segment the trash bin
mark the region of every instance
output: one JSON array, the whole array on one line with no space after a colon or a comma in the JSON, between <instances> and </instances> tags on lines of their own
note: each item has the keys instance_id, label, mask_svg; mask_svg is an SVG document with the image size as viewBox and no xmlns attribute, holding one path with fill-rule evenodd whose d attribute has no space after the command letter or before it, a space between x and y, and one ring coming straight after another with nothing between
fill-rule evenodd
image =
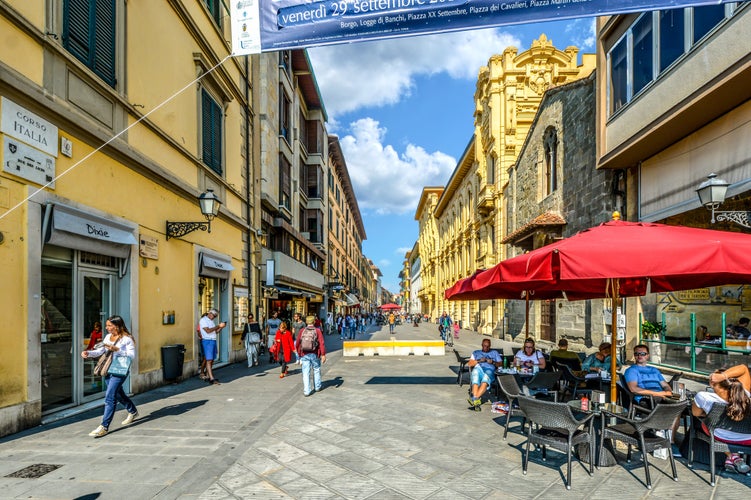
<instances>
[{"instance_id":1,"label":"trash bin","mask_svg":"<svg viewBox=\"0 0 751 500\"><path fill-rule=\"evenodd\" d=\"M174 344L161 347L161 354L163 370L163 376L165 380L173 380L182 376L184 360L185 348L184 344Z\"/></svg>"}]
</instances>

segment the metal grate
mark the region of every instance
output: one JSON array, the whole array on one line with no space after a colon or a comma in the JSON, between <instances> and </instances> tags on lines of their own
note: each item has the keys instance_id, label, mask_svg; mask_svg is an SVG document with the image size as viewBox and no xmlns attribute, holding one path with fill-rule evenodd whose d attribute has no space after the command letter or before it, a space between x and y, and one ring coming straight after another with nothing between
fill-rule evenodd
<instances>
[{"instance_id":1,"label":"metal grate","mask_svg":"<svg viewBox=\"0 0 751 500\"><path fill-rule=\"evenodd\" d=\"M18 478L31 479L38 478L63 466L62 465L48 464L35 464L4 476L10 478Z\"/></svg>"}]
</instances>

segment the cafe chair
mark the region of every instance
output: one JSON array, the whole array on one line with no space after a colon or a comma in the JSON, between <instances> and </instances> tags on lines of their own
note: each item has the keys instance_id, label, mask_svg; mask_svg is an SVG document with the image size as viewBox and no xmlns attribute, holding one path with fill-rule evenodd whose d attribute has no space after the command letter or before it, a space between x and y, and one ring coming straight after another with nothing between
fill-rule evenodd
<instances>
[{"instance_id":1,"label":"cafe chair","mask_svg":"<svg viewBox=\"0 0 751 500\"><path fill-rule=\"evenodd\" d=\"M587 379L583 377L580 377L574 373L568 365L557 363L556 365L561 376L561 391L563 396L567 390L571 393L571 399L577 399L577 394L590 394L592 389L587 387Z\"/></svg>"},{"instance_id":2,"label":"cafe chair","mask_svg":"<svg viewBox=\"0 0 751 500\"><path fill-rule=\"evenodd\" d=\"M523 434L526 423L526 417L523 411L519 408L517 398L523 394L513 374L503 374L496 377L500 391L504 394L508 403L508 411L504 428L503 439L506 439L509 427L511 417L522 417L522 432Z\"/></svg>"},{"instance_id":3,"label":"cafe chair","mask_svg":"<svg viewBox=\"0 0 751 500\"><path fill-rule=\"evenodd\" d=\"M627 444L627 461L631 462L631 453L632 447L636 447L641 452L645 473L647 490L652 488L649 466L648 454L660 448L664 448L668 450L673 480L677 481L676 467L669 436L674 422L688 406L689 402L685 401L680 403L670 404L657 404L654 410L645 417L638 419L626 417L608 413L623 422L602 429L599 450L601 456L605 439L617 440Z\"/></svg>"},{"instance_id":4,"label":"cafe chair","mask_svg":"<svg viewBox=\"0 0 751 500\"><path fill-rule=\"evenodd\" d=\"M562 358L551 356L550 359L551 364L558 369L557 365L566 365L570 367L574 371L582 371L582 362L579 357L575 358Z\"/></svg>"},{"instance_id":5,"label":"cafe chair","mask_svg":"<svg viewBox=\"0 0 751 500\"><path fill-rule=\"evenodd\" d=\"M709 444L710 454L710 485L714 487L716 479L716 452L723 452L751 454L751 445L746 445L717 441L714 435L715 429L721 429L744 434L751 434L751 416L739 421L731 420L726 413L727 406L722 403L714 403L708 415L697 419L699 424L690 426L689 437L688 467L693 467L695 439ZM709 432L708 436L702 429L696 430L703 423Z\"/></svg>"},{"instance_id":6,"label":"cafe chair","mask_svg":"<svg viewBox=\"0 0 751 500\"><path fill-rule=\"evenodd\" d=\"M543 399L552 398L552 401L557 402L558 398L558 383L561 376L561 372L538 372L528 383L524 385L522 389L525 395Z\"/></svg>"},{"instance_id":7,"label":"cafe chair","mask_svg":"<svg viewBox=\"0 0 751 500\"><path fill-rule=\"evenodd\" d=\"M569 406L564 403L551 402L520 396L518 400L521 409L530 423L528 429L525 455L523 459L523 474L526 475L529 460L530 444L541 445L543 462L546 460L546 448L551 447L566 453L567 459L567 471L565 487L571 489L571 471L572 453L575 447L582 444L589 444L589 457L594 457L594 447L595 435L593 431L593 422L594 414L587 415L580 419L575 418ZM593 460L589 460L589 476L593 474ZM532 424L536 424L538 428L534 429Z\"/></svg>"},{"instance_id":8,"label":"cafe chair","mask_svg":"<svg viewBox=\"0 0 751 500\"><path fill-rule=\"evenodd\" d=\"M650 395L643 395L642 398L644 398L648 401L646 407L636 403L635 399L635 395L629 388L623 373L619 373L619 379L616 384L620 405L628 410L628 417L632 418L644 416L649 414L655 406L655 399Z\"/></svg>"},{"instance_id":9,"label":"cafe chair","mask_svg":"<svg viewBox=\"0 0 751 500\"><path fill-rule=\"evenodd\" d=\"M455 349L453 349L456 359L459 364L458 372L457 377L457 384L461 387L463 384L463 374L465 373L469 374L470 372L468 365L468 362L470 358L469 356L463 356Z\"/></svg>"}]
</instances>

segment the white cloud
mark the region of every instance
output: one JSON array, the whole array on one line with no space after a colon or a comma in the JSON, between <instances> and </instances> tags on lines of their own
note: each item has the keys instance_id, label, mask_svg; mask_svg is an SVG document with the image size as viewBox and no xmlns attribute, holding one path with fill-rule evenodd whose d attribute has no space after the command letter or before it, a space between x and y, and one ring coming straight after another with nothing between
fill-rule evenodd
<instances>
[{"instance_id":1,"label":"white cloud","mask_svg":"<svg viewBox=\"0 0 751 500\"><path fill-rule=\"evenodd\" d=\"M314 48L310 49L309 53L330 119L335 122L336 115L365 107L391 105L410 95L415 85L415 77L446 73L452 77L470 80L476 79L479 68L486 64L491 55L502 52L508 46L520 47L519 38L496 29L483 29L433 35Z\"/></svg>"},{"instance_id":2,"label":"white cloud","mask_svg":"<svg viewBox=\"0 0 751 500\"><path fill-rule=\"evenodd\" d=\"M391 263L390 260L383 258L378 261L378 266L380 269L384 268L389 267Z\"/></svg>"},{"instance_id":3,"label":"white cloud","mask_svg":"<svg viewBox=\"0 0 751 500\"><path fill-rule=\"evenodd\" d=\"M394 250L394 254L395 253L401 256L404 256L406 253L411 251L413 247L399 247Z\"/></svg>"},{"instance_id":4,"label":"white cloud","mask_svg":"<svg viewBox=\"0 0 751 500\"><path fill-rule=\"evenodd\" d=\"M419 146L408 144L403 152L397 152L393 146L384 144L386 129L381 127L378 122L370 118L362 118L350 124L350 133L340 138L340 142L361 211L373 211L380 214L402 214L415 211L423 186L444 185L456 165L454 158L439 151L429 153Z\"/></svg>"},{"instance_id":5,"label":"white cloud","mask_svg":"<svg viewBox=\"0 0 751 500\"><path fill-rule=\"evenodd\" d=\"M566 24L565 33L570 36L571 42L572 44L589 53L593 52L595 48L596 34L596 19L595 17L572 20Z\"/></svg>"}]
</instances>

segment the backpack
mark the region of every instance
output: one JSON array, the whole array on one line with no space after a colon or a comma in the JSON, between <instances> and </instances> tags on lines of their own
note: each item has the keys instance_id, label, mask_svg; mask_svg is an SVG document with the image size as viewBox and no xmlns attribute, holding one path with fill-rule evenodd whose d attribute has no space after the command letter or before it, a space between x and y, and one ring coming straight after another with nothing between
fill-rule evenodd
<instances>
[{"instance_id":1,"label":"backpack","mask_svg":"<svg viewBox=\"0 0 751 500\"><path fill-rule=\"evenodd\" d=\"M309 325L301 331L299 340L301 349L304 352L316 352L318 349L318 337L316 327Z\"/></svg>"}]
</instances>

